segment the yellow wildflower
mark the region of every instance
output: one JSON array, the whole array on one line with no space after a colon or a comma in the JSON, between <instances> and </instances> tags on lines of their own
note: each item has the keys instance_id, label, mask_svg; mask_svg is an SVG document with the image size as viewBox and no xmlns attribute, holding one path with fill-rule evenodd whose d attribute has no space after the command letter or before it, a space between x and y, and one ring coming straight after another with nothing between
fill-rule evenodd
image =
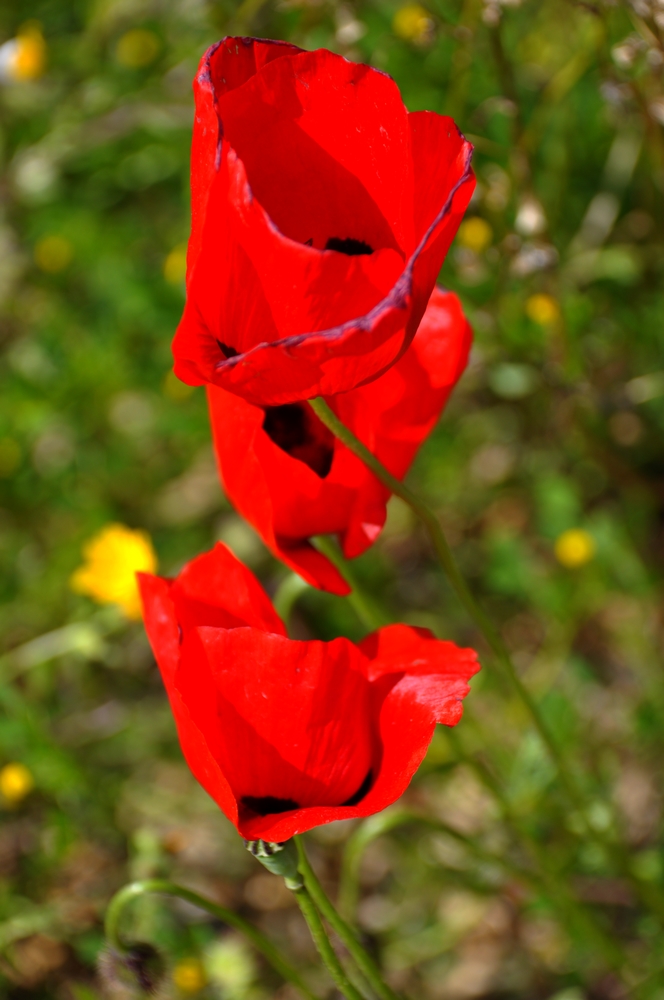
<instances>
[{"instance_id":1,"label":"yellow wildflower","mask_svg":"<svg viewBox=\"0 0 664 1000\"><path fill-rule=\"evenodd\" d=\"M164 261L163 270L164 277L166 281L172 284L179 284L184 281L186 274L186 244L180 244L173 249L167 256Z\"/></svg>"},{"instance_id":2,"label":"yellow wildflower","mask_svg":"<svg viewBox=\"0 0 664 1000\"><path fill-rule=\"evenodd\" d=\"M177 963L173 970L173 980L177 988L183 993L191 994L199 992L207 983L207 978L202 965L198 959L194 958L186 958Z\"/></svg>"},{"instance_id":3,"label":"yellow wildflower","mask_svg":"<svg viewBox=\"0 0 664 1000\"><path fill-rule=\"evenodd\" d=\"M130 68L139 68L149 65L156 57L161 46L159 39L153 32L146 29L131 29L121 36L116 45L116 57L119 63Z\"/></svg>"},{"instance_id":4,"label":"yellow wildflower","mask_svg":"<svg viewBox=\"0 0 664 1000\"><path fill-rule=\"evenodd\" d=\"M65 269L69 264L73 256L73 247L69 240L59 235L50 235L39 240L35 246L34 253L35 262L42 271L49 273L57 273Z\"/></svg>"},{"instance_id":5,"label":"yellow wildflower","mask_svg":"<svg viewBox=\"0 0 664 1000\"><path fill-rule=\"evenodd\" d=\"M0 81L11 82L36 79L44 72L46 57L46 45L39 25L35 22L29 22L19 32L16 37L6 42L0 46Z\"/></svg>"},{"instance_id":6,"label":"yellow wildflower","mask_svg":"<svg viewBox=\"0 0 664 1000\"><path fill-rule=\"evenodd\" d=\"M393 19L392 25L394 33L399 37L407 41L415 43L421 43L425 41L431 36L434 24L427 10L417 3L411 3L400 8L396 13Z\"/></svg>"},{"instance_id":7,"label":"yellow wildflower","mask_svg":"<svg viewBox=\"0 0 664 1000\"><path fill-rule=\"evenodd\" d=\"M34 786L34 780L32 774L26 766L18 762L13 762L4 766L0 771L0 792L7 803L13 805L17 804L29 794Z\"/></svg>"},{"instance_id":8,"label":"yellow wildflower","mask_svg":"<svg viewBox=\"0 0 664 1000\"><path fill-rule=\"evenodd\" d=\"M457 239L460 245L477 253L481 253L491 244L493 236L493 232L491 227L487 221L478 216L474 216L464 221L461 225L458 232Z\"/></svg>"},{"instance_id":9,"label":"yellow wildflower","mask_svg":"<svg viewBox=\"0 0 664 1000\"><path fill-rule=\"evenodd\" d=\"M550 295L539 293L529 297L525 307L527 316L540 326L546 326L551 324L557 320L560 314L560 310L558 304Z\"/></svg>"},{"instance_id":10,"label":"yellow wildflower","mask_svg":"<svg viewBox=\"0 0 664 1000\"><path fill-rule=\"evenodd\" d=\"M595 542L591 535L583 529L576 528L567 530L560 535L555 543L554 549L557 560L564 566L568 568L575 568L583 565L591 560L595 553Z\"/></svg>"},{"instance_id":11,"label":"yellow wildflower","mask_svg":"<svg viewBox=\"0 0 664 1000\"><path fill-rule=\"evenodd\" d=\"M110 603L119 605L130 619L139 619L142 615L141 603L135 574L140 571L154 573L157 567L157 559L149 536L142 531L130 529L120 524L108 524L84 546L83 552L85 563L71 576L70 585L75 592L88 595L100 603Z\"/></svg>"}]
</instances>

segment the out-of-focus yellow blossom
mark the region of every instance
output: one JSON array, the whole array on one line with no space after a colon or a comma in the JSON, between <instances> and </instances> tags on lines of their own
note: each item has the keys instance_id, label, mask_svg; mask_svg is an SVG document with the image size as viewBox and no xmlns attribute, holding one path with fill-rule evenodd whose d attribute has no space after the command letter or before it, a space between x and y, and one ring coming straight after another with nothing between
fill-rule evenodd
<instances>
[{"instance_id":1,"label":"out-of-focus yellow blossom","mask_svg":"<svg viewBox=\"0 0 664 1000\"><path fill-rule=\"evenodd\" d=\"M91 597L100 603L110 603L119 605L130 619L139 619L143 615L135 573L140 572L154 573L157 568L157 559L149 536L143 531L131 529L121 524L108 524L83 547L84 564L75 571L70 581L73 590Z\"/></svg>"},{"instance_id":2,"label":"out-of-focus yellow blossom","mask_svg":"<svg viewBox=\"0 0 664 1000\"><path fill-rule=\"evenodd\" d=\"M460 245L477 253L481 253L491 244L493 237L493 232L491 227L487 221L478 216L474 216L465 220L461 225L458 231L457 241Z\"/></svg>"},{"instance_id":3,"label":"out-of-focus yellow blossom","mask_svg":"<svg viewBox=\"0 0 664 1000\"><path fill-rule=\"evenodd\" d=\"M13 805L17 804L25 798L34 788L34 779L29 769L21 763L13 762L4 766L0 771L0 792L7 803Z\"/></svg>"},{"instance_id":4,"label":"out-of-focus yellow blossom","mask_svg":"<svg viewBox=\"0 0 664 1000\"><path fill-rule=\"evenodd\" d=\"M120 64L130 68L139 68L149 65L156 57L161 46L159 39L155 33L146 29L132 29L121 36L116 45L116 58Z\"/></svg>"},{"instance_id":5,"label":"out-of-focus yellow blossom","mask_svg":"<svg viewBox=\"0 0 664 1000\"><path fill-rule=\"evenodd\" d=\"M207 979L204 968L199 960L195 958L186 958L177 963L173 970L173 980L177 988L182 992L188 994L198 993L207 983Z\"/></svg>"},{"instance_id":6,"label":"out-of-focus yellow blossom","mask_svg":"<svg viewBox=\"0 0 664 1000\"><path fill-rule=\"evenodd\" d=\"M557 301L550 296L542 293L538 293L529 297L525 304L526 313L530 319L542 326L546 326L550 325L556 321L561 313Z\"/></svg>"},{"instance_id":7,"label":"out-of-focus yellow blossom","mask_svg":"<svg viewBox=\"0 0 664 1000\"><path fill-rule=\"evenodd\" d=\"M65 269L71 261L73 256L73 247L69 240L59 235L49 235L38 241L34 250L34 258L38 267L46 273L57 273Z\"/></svg>"},{"instance_id":8,"label":"out-of-focus yellow blossom","mask_svg":"<svg viewBox=\"0 0 664 1000\"><path fill-rule=\"evenodd\" d=\"M35 23L28 23L19 32L16 37L6 42L0 46L0 81L10 82L36 79L44 73L46 59L46 44L39 25Z\"/></svg>"},{"instance_id":9,"label":"out-of-focus yellow blossom","mask_svg":"<svg viewBox=\"0 0 664 1000\"><path fill-rule=\"evenodd\" d=\"M402 6L394 16L392 24L394 33L399 37L409 42L420 43L427 40L431 35L434 25L429 13L420 4L415 3Z\"/></svg>"},{"instance_id":10,"label":"out-of-focus yellow blossom","mask_svg":"<svg viewBox=\"0 0 664 1000\"><path fill-rule=\"evenodd\" d=\"M583 565L591 560L595 553L595 542L591 535L585 530L576 528L565 531L556 540L554 548L556 558L562 565L568 568L575 568Z\"/></svg>"},{"instance_id":11,"label":"out-of-focus yellow blossom","mask_svg":"<svg viewBox=\"0 0 664 1000\"><path fill-rule=\"evenodd\" d=\"M179 284L184 281L186 274L186 244L179 244L168 254L164 261L163 270L164 277L166 281L172 284Z\"/></svg>"}]
</instances>

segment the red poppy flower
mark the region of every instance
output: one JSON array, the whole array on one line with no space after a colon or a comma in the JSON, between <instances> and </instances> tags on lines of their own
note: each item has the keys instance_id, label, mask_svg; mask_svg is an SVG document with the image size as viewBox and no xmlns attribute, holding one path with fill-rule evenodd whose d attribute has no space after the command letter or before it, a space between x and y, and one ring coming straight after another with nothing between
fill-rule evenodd
<instances>
[{"instance_id":1,"label":"red poppy flower","mask_svg":"<svg viewBox=\"0 0 664 1000\"><path fill-rule=\"evenodd\" d=\"M208 393L216 453L222 481L232 503L254 527L274 553L311 584L341 595L350 589L329 560L309 543L310 536L331 533L340 535L345 556L355 558L374 542L385 522L388 491L366 465L327 430L305 401L260 408L216 386L209 386ZM430 433L467 361L472 332L456 295L435 288L412 346L391 369L370 384L328 399L329 405L396 477L403 478L424 438Z\"/></svg>"},{"instance_id":2,"label":"red poppy flower","mask_svg":"<svg viewBox=\"0 0 664 1000\"><path fill-rule=\"evenodd\" d=\"M245 838L281 842L302 831L333 820L373 815L401 796L425 754L437 721L452 727L459 721L470 678L479 669L474 651L435 639L428 631L399 624L382 628L357 646L343 637L329 642L288 640L282 623L253 575L221 544L188 564L173 582L147 573L139 575L146 629L168 692L184 755L194 775Z\"/></svg>"},{"instance_id":3,"label":"red poppy flower","mask_svg":"<svg viewBox=\"0 0 664 1000\"><path fill-rule=\"evenodd\" d=\"M384 73L323 50L308 52L281 42L228 37L205 52L194 84L196 108L192 153L192 228L188 251L187 304L173 344L176 375L189 384L216 384L258 405L274 405L346 391L376 377L400 356L415 334L441 266L476 183L470 165L472 148L450 118L423 111L408 114L393 80Z\"/></svg>"}]
</instances>

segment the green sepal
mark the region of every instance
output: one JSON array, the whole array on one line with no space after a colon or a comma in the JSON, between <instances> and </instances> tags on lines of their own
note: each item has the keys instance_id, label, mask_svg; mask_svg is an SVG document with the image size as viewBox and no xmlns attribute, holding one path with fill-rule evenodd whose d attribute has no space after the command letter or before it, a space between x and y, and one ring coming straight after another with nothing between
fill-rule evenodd
<instances>
[{"instance_id":1,"label":"green sepal","mask_svg":"<svg viewBox=\"0 0 664 1000\"><path fill-rule=\"evenodd\" d=\"M287 887L294 891L302 887L304 881L298 870L298 855L295 843L292 839L282 843L271 842L263 840L245 841L245 848L272 873L284 877Z\"/></svg>"}]
</instances>

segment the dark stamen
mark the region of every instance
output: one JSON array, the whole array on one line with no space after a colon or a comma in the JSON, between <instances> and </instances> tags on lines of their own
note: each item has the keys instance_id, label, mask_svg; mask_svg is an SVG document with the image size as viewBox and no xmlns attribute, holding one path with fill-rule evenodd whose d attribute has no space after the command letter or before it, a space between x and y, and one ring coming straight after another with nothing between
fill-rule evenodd
<instances>
[{"instance_id":1,"label":"dark stamen","mask_svg":"<svg viewBox=\"0 0 664 1000\"><path fill-rule=\"evenodd\" d=\"M261 816L282 813L294 810L300 808L299 804L293 800L269 796L256 797L252 796L243 796L241 800L242 805Z\"/></svg>"},{"instance_id":2,"label":"dark stamen","mask_svg":"<svg viewBox=\"0 0 664 1000\"><path fill-rule=\"evenodd\" d=\"M216 342L218 344L219 348L226 359L233 357L238 355L238 351L234 347L229 346L217 339Z\"/></svg>"},{"instance_id":3,"label":"dark stamen","mask_svg":"<svg viewBox=\"0 0 664 1000\"><path fill-rule=\"evenodd\" d=\"M334 438L306 404L293 403L272 407L266 407L263 425L263 429L273 442L283 451L306 464L321 478L325 478L330 470L334 454Z\"/></svg>"},{"instance_id":4,"label":"dark stamen","mask_svg":"<svg viewBox=\"0 0 664 1000\"><path fill-rule=\"evenodd\" d=\"M351 238L330 237L326 242L325 249L332 250L351 256L360 255L368 255L374 252L372 247L365 242Z\"/></svg>"},{"instance_id":5,"label":"dark stamen","mask_svg":"<svg viewBox=\"0 0 664 1000\"><path fill-rule=\"evenodd\" d=\"M372 784L372 771L370 769L362 783L356 792L348 799L342 803L342 806L353 806L358 804L363 799L370 789Z\"/></svg>"}]
</instances>

